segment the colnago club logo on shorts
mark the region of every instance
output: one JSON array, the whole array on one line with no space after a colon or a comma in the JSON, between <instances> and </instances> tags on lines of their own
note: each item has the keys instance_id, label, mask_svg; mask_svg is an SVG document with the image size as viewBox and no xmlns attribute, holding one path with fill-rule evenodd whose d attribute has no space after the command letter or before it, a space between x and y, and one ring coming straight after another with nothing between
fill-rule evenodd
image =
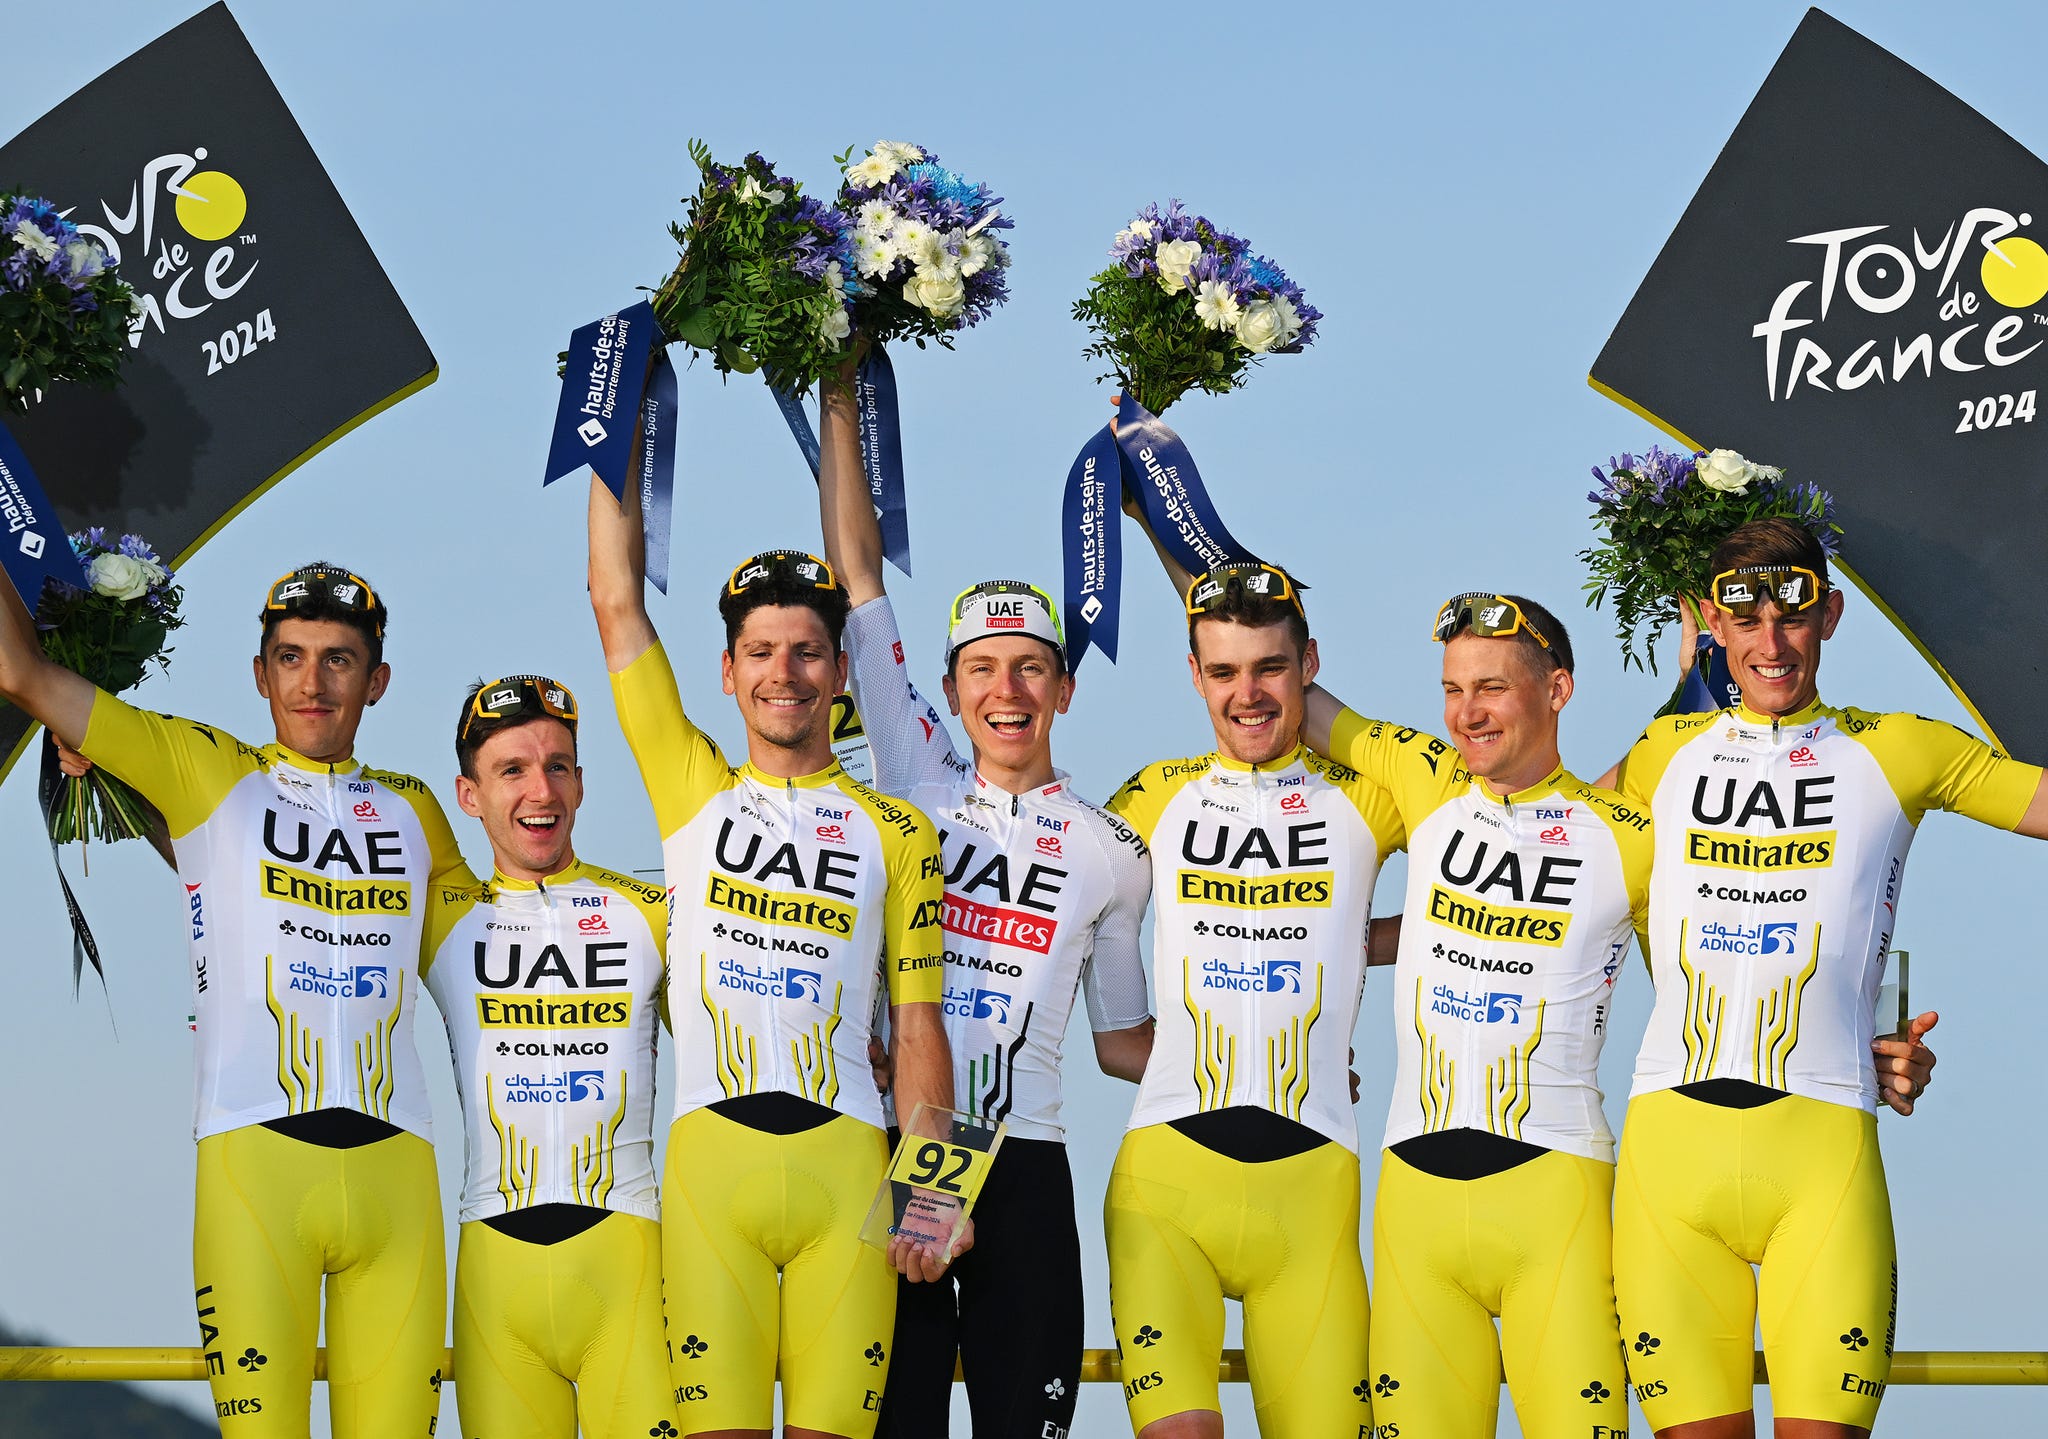
<instances>
[{"instance_id":1,"label":"colnago club logo on shorts","mask_svg":"<svg viewBox=\"0 0 2048 1439\"><path fill-rule=\"evenodd\" d=\"M2023 232L2035 222L2032 209L1977 205L1953 214L1910 218L1874 214L1869 220L1787 237L1805 260L1805 276L1783 286L1752 324L1766 392L1772 403L1811 402L1828 394L1982 371L1990 411L1977 425L1975 403L1966 403L1957 432L2032 421L2034 392L2012 392L2003 372L2033 356L2048 336L2033 337L2037 306L2048 296L2048 249Z\"/></svg>"},{"instance_id":2,"label":"colnago club logo on shorts","mask_svg":"<svg viewBox=\"0 0 2048 1439\"><path fill-rule=\"evenodd\" d=\"M188 321L209 333L220 320L207 318L217 305L234 300L235 320L200 341L211 376L279 337L275 316L244 291L261 268L259 233L248 227L251 205L242 185L204 146L157 155L143 164L125 196L106 198L66 213L82 234L99 243L135 291L136 309L129 328L130 347L141 349L151 334L164 335Z\"/></svg>"}]
</instances>

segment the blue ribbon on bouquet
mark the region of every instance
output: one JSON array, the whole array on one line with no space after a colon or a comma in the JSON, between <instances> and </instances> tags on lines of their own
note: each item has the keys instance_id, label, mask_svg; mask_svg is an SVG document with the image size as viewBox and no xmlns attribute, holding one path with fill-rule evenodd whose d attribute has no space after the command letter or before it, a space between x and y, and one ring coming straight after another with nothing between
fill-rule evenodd
<instances>
[{"instance_id":1,"label":"blue ribbon on bouquet","mask_svg":"<svg viewBox=\"0 0 2048 1439\"><path fill-rule=\"evenodd\" d=\"M6 526L0 537L0 564L32 617L38 609L46 581L54 579L77 588L88 588L88 580L70 544L65 529L19 445L4 424L0 422L0 522Z\"/></svg>"},{"instance_id":2,"label":"blue ribbon on bouquet","mask_svg":"<svg viewBox=\"0 0 2048 1439\"><path fill-rule=\"evenodd\" d=\"M543 486L588 466L623 505L629 477L638 478L646 524L646 566L648 578L666 594L670 518L672 514L677 394L676 378L650 302L642 301L576 329L570 339ZM635 434L645 435L636 453Z\"/></svg>"},{"instance_id":3,"label":"blue ribbon on bouquet","mask_svg":"<svg viewBox=\"0 0 2048 1439\"><path fill-rule=\"evenodd\" d=\"M880 526L885 558L907 576L911 575L906 493L897 390L893 367L884 349L874 345L858 366L855 389L858 442L863 473ZM821 446L805 406L795 394L771 388L771 392L815 480L819 477Z\"/></svg>"},{"instance_id":4,"label":"blue ribbon on bouquet","mask_svg":"<svg viewBox=\"0 0 2048 1439\"><path fill-rule=\"evenodd\" d=\"M1686 675L1670 702L1660 711L1659 715L1711 713L1740 703L1740 690L1733 677L1726 650L1707 633L1701 633L1697 640L1694 665Z\"/></svg>"},{"instance_id":5,"label":"blue ribbon on bouquet","mask_svg":"<svg viewBox=\"0 0 2048 1439\"><path fill-rule=\"evenodd\" d=\"M1062 518L1069 633L1069 668L1074 670L1091 642L1114 662L1119 610L1121 543L1104 538L1124 495L1134 497L1149 529L1176 564L1193 576L1224 563L1257 562L1259 557L1229 533L1183 440L1127 392L1120 399L1114 436L1107 426L1088 442L1070 470ZM1115 496L1092 492L1113 453L1120 478Z\"/></svg>"}]
</instances>

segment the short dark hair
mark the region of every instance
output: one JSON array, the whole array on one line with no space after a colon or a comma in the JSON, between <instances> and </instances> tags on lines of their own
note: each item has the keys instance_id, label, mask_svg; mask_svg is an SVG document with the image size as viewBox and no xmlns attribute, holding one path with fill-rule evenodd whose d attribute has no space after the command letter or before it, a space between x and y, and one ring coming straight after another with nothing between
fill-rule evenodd
<instances>
[{"instance_id":1,"label":"short dark hair","mask_svg":"<svg viewBox=\"0 0 2048 1439\"><path fill-rule=\"evenodd\" d=\"M560 724L570 733L572 756L578 752L576 727L555 716L543 714L521 714L498 718L470 719L470 710L477 696L485 687L486 682L478 679L467 688L457 720L455 747L460 773L474 783L479 777L476 767L476 757L484 745L495 735L529 724L547 720Z\"/></svg>"},{"instance_id":2,"label":"short dark hair","mask_svg":"<svg viewBox=\"0 0 2048 1439\"><path fill-rule=\"evenodd\" d=\"M1188 638L1190 653L1198 658L1197 626L1206 619L1259 628L1285 623L1299 658L1305 656L1310 634L1299 596L1299 585L1294 586L1296 593L1286 600L1272 598L1247 589L1241 576L1233 573L1224 579L1224 595L1208 603L1203 613L1189 617Z\"/></svg>"},{"instance_id":3,"label":"short dark hair","mask_svg":"<svg viewBox=\"0 0 2048 1439\"><path fill-rule=\"evenodd\" d=\"M1537 602L1519 595L1503 595L1521 608L1528 625L1532 625L1550 642L1547 649L1528 632L1527 627L1511 636L1540 674L1547 675L1554 670L1561 669L1569 674L1574 672L1574 660L1571 642L1567 631L1555 614Z\"/></svg>"},{"instance_id":4,"label":"short dark hair","mask_svg":"<svg viewBox=\"0 0 2048 1439\"><path fill-rule=\"evenodd\" d=\"M718 609L725 626L727 652L731 652L748 616L763 606L799 606L812 609L820 617L829 635L835 655L841 651L843 631L851 607L846 589L837 583L828 590L805 582L779 569L747 585L736 595L727 583L720 586Z\"/></svg>"},{"instance_id":5,"label":"short dark hair","mask_svg":"<svg viewBox=\"0 0 2048 1439\"><path fill-rule=\"evenodd\" d=\"M288 610L265 609L260 616L259 659L265 653L278 625L286 619L295 619L344 623L355 630L365 639L372 668L383 662L384 635L389 625L389 615L380 593L371 587L373 606L367 610L347 606L337 601L323 589L309 591L305 598L294 602ZM346 569L316 559L299 569Z\"/></svg>"},{"instance_id":6,"label":"short dark hair","mask_svg":"<svg viewBox=\"0 0 2048 1439\"><path fill-rule=\"evenodd\" d=\"M1814 571L1823 587L1831 587L1825 550L1813 532L1798 521L1784 517L1770 517L1746 522L1731 532L1714 551L1709 563L1709 579L1730 570L1762 565L1800 566Z\"/></svg>"}]
</instances>

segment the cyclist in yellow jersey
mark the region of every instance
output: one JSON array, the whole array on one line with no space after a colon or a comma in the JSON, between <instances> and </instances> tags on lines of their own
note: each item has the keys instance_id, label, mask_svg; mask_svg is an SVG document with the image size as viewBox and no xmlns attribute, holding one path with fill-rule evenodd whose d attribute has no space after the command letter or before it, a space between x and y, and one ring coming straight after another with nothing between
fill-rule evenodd
<instances>
[{"instance_id":1,"label":"cyclist in yellow jersey","mask_svg":"<svg viewBox=\"0 0 2048 1439\"><path fill-rule=\"evenodd\" d=\"M1707 623L1726 650L1742 703L1716 713L1655 721L1620 764L1618 789L1656 823L1649 945L1658 995L1638 1063L1620 1154L1615 1213L1616 1285L1634 1390L1656 1432L1685 1439L1732 1439L1752 1433L1751 1333L1761 1326L1778 1435L1830 1439L1868 1434L1888 1379L1897 1290L1891 1217L1872 1110L1876 1089L1868 1067L1875 995L1893 933L1907 851L1924 812L1944 808L2036 838L2048 837L2048 784L2039 768L2014 761L1950 726L1912 716L1833 708L1818 699L1817 665L1844 608L1817 541L1795 522L1768 519L1740 527L1716 550Z\"/></svg>"},{"instance_id":2,"label":"cyclist in yellow jersey","mask_svg":"<svg viewBox=\"0 0 2048 1439\"><path fill-rule=\"evenodd\" d=\"M748 762L735 768L688 718L645 606L639 505L622 506L594 480L589 510L591 595L621 721L655 808L672 900L668 989L677 1038L676 1109L664 1181L664 1275L673 1381L686 1434L750 1435L768 1432L780 1373L787 1435L871 1435L884 1385L897 1282L889 1261L857 1237L886 1167L885 1113L868 1079L868 1043L879 974L889 999L898 1116L908 1122L918 1104L950 1109L953 1071L940 1011L942 876L936 833L922 814L847 777L830 750L830 704L847 679L840 641L847 599L825 562L792 550L763 553L734 570L719 600L728 638L721 673L747 727ZM890 1257L906 1276L936 1280L953 1256L898 1239Z\"/></svg>"},{"instance_id":3,"label":"cyclist in yellow jersey","mask_svg":"<svg viewBox=\"0 0 2048 1439\"><path fill-rule=\"evenodd\" d=\"M443 1234L425 1088L410 1030L422 920L430 890L464 873L442 810L419 780L360 766L353 748L363 709L383 695L391 674L381 655L387 611L369 585L344 569L317 563L280 578L267 595L253 678L270 708L276 742L255 748L212 726L140 712L43 658L26 611L11 591L0 597L0 690L66 744L135 787L165 815L187 898L197 1040L194 1264L199 1331L222 1433L249 1439L306 1435L324 1280L332 1433L354 1439L431 1435L438 1406L445 1327Z\"/></svg>"},{"instance_id":4,"label":"cyclist in yellow jersey","mask_svg":"<svg viewBox=\"0 0 2048 1439\"><path fill-rule=\"evenodd\" d=\"M454 1351L461 1433L491 1439L578 1439L624 1439L675 1430L676 1413L662 1331L660 1237L652 1136L653 1094L667 910L664 889L585 864L573 852L572 831L583 788L576 747L576 704L567 688L537 675L515 675L475 687L465 699L456 734L458 803L483 822L495 860L491 881L435 887L421 963L424 981L442 1013L454 1054L467 1140L454 1306Z\"/></svg>"},{"instance_id":5,"label":"cyclist in yellow jersey","mask_svg":"<svg viewBox=\"0 0 2048 1439\"><path fill-rule=\"evenodd\" d=\"M1316 674L1317 656L1293 582L1276 567L1224 566L1197 579L1186 593L1193 681L1209 710L1217 751L1147 766L1120 789L1109 807L1148 842L1153 871L1158 1032L1104 1203L1115 1323L1132 1426L1145 1439L1208 1439L1223 1433L1217 1386L1226 1296L1243 1300L1245 1349L1260 1431L1271 1439L1370 1433L1372 1384L1366 1365L1367 1291L1358 1242L1360 1184L1348 1090L1347 1051L1360 997L1373 881L1381 860L1401 843L1400 819L1386 790L1301 745L1304 693Z\"/></svg>"}]
</instances>

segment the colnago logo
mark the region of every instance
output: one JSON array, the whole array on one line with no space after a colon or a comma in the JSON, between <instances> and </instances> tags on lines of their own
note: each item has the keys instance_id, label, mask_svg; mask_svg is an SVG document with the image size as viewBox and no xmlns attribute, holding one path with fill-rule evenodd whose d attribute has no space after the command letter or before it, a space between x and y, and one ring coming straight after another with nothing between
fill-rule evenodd
<instances>
[{"instance_id":1,"label":"colnago logo","mask_svg":"<svg viewBox=\"0 0 2048 1439\"><path fill-rule=\"evenodd\" d=\"M603 1070L570 1070L560 1074L540 1076L515 1073L504 1077L502 1099L509 1104L562 1104L586 1101L602 1102L605 1098L606 1074Z\"/></svg>"},{"instance_id":2,"label":"colnago logo","mask_svg":"<svg viewBox=\"0 0 2048 1439\"><path fill-rule=\"evenodd\" d=\"M714 985L722 989L771 998L802 1000L817 1004L824 1004L821 972L793 967L766 966L751 968L737 960L728 958L718 961Z\"/></svg>"},{"instance_id":3,"label":"colnago logo","mask_svg":"<svg viewBox=\"0 0 2048 1439\"><path fill-rule=\"evenodd\" d=\"M386 930L346 930L337 932L313 925L302 925L286 919L278 925L279 932L309 943L338 947L371 946L388 948L392 942L392 935Z\"/></svg>"},{"instance_id":4,"label":"colnago logo","mask_svg":"<svg viewBox=\"0 0 2048 1439\"><path fill-rule=\"evenodd\" d=\"M1517 941L1555 948L1562 945L1573 917L1567 912L1547 912L1493 904L1432 884L1428 909L1429 920L1480 938Z\"/></svg>"},{"instance_id":5,"label":"colnago logo","mask_svg":"<svg viewBox=\"0 0 2048 1439\"><path fill-rule=\"evenodd\" d=\"M383 999L391 996L388 966L346 966L331 970L303 961L295 961L289 966L287 992L312 994L326 997Z\"/></svg>"},{"instance_id":6,"label":"colnago logo","mask_svg":"<svg viewBox=\"0 0 2048 1439\"><path fill-rule=\"evenodd\" d=\"M1767 889L1750 890L1737 886L1720 886L1701 884L1697 892L1701 898L1710 898L1746 904L1780 904L1804 902L1809 896L1805 888Z\"/></svg>"},{"instance_id":7,"label":"colnago logo","mask_svg":"<svg viewBox=\"0 0 2048 1439\"><path fill-rule=\"evenodd\" d=\"M1013 997L1008 993L977 987L959 991L948 986L944 992L943 1012L950 1016L987 1020L1000 1024L1009 1020Z\"/></svg>"},{"instance_id":8,"label":"colnago logo","mask_svg":"<svg viewBox=\"0 0 2048 1439\"><path fill-rule=\"evenodd\" d=\"M203 148L160 155L146 162L119 211L111 200L100 199L96 213L68 214L81 233L99 243L136 292L136 310L129 327L130 347L140 347L151 325L164 334L168 322L193 319L206 313L215 303L235 298L255 275L261 262L253 255L238 264L257 243L257 235L241 232L248 215L248 199L239 181L218 168L200 169L209 152ZM249 346L268 338L257 325L250 328Z\"/></svg>"},{"instance_id":9,"label":"colnago logo","mask_svg":"<svg viewBox=\"0 0 2048 1439\"><path fill-rule=\"evenodd\" d=\"M1918 221L1862 224L1792 236L1786 243L1807 248L1812 274L1783 287L1750 333L1761 342L1766 394L1773 403L1800 395L1841 391L2019 364L2039 349L2043 341L2023 342L2030 309L2048 295L2048 251L2020 231L2034 222L2032 214L1979 205L1949 219L1931 244Z\"/></svg>"},{"instance_id":10,"label":"colnago logo","mask_svg":"<svg viewBox=\"0 0 2048 1439\"><path fill-rule=\"evenodd\" d=\"M1753 925L1726 925L1716 921L1709 921L1699 926L1696 932L1696 945L1698 953L1791 957L1798 953L1798 923L1783 921L1763 921Z\"/></svg>"},{"instance_id":11,"label":"colnago logo","mask_svg":"<svg viewBox=\"0 0 2048 1439\"><path fill-rule=\"evenodd\" d=\"M1494 991L1473 993L1445 984L1432 987L1429 1005L1429 1013L1453 1018L1469 1023L1518 1025L1523 1011L1524 996L1520 994Z\"/></svg>"},{"instance_id":12,"label":"colnago logo","mask_svg":"<svg viewBox=\"0 0 2048 1439\"><path fill-rule=\"evenodd\" d=\"M1057 920L1035 914L983 904L957 895L949 890L944 896L942 928L950 936L1024 948L1042 955L1049 953L1058 928Z\"/></svg>"},{"instance_id":13,"label":"colnago logo","mask_svg":"<svg viewBox=\"0 0 2048 1439\"><path fill-rule=\"evenodd\" d=\"M1495 973L1533 975L1534 966L1531 962L1491 955L1478 955L1438 943L1432 946L1431 953L1435 958L1483 973Z\"/></svg>"},{"instance_id":14,"label":"colnago logo","mask_svg":"<svg viewBox=\"0 0 2048 1439\"><path fill-rule=\"evenodd\" d=\"M625 1028L631 1024L636 998L629 993L600 999L535 997L516 998L497 995L476 995L476 1002L479 1027L488 1029L554 1030L558 1029Z\"/></svg>"}]
</instances>

